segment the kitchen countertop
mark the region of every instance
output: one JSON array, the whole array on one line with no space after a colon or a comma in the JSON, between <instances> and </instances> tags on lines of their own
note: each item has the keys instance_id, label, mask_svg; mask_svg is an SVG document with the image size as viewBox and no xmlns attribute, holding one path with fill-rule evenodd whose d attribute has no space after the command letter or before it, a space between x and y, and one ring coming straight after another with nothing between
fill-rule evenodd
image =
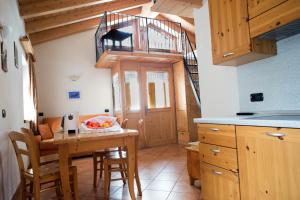
<instances>
[{"instance_id":1,"label":"kitchen countertop","mask_svg":"<svg viewBox=\"0 0 300 200\"><path fill-rule=\"evenodd\" d=\"M292 112L294 113L267 113L261 114L263 113L247 116L234 116L214 117L194 118L194 123L201 123L222 124L240 125L257 126L268 126L272 127L293 128L300 128L300 113Z\"/></svg>"}]
</instances>

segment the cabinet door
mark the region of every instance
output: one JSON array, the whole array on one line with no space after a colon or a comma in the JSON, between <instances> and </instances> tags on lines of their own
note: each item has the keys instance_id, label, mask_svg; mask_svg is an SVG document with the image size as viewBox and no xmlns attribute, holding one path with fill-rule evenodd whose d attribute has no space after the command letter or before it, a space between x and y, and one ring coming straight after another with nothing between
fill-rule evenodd
<instances>
[{"instance_id":1,"label":"cabinet door","mask_svg":"<svg viewBox=\"0 0 300 200\"><path fill-rule=\"evenodd\" d=\"M238 157L240 174L241 196L241 200L300 200L300 192L299 188L300 182L300 129L286 129L263 127L257 127L237 126Z\"/></svg>"},{"instance_id":2,"label":"cabinet door","mask_svg":"<svg viewBox=\"0 0 300 200\"><path fill-rule=\"evenodd\" d=\"M200 170L201 182L202 187L201 188L201 200L219 200L223 199L230 200L238 200L240 199L239 192L239 183L238 174L218 167L201 162Z\"/></svg>"},{"instance_id":3,"label":"cabinet door","mask_svg":"<svg viewBox=\"0 0 300 200\"><path fill-rule=\"evenodd\" d=\"M257 16L265 12L282 3L288 0L248 0L248 6L249 18L252 19L252 18Z\"/></svg>"},{"instance_id":4,"label":"cabinet door","mask_svg":"<svg viewBox=\"0 0 300 200\"><path fill-rule=\"evenodd\" d=\"M210 19L211 31L212 44L213 64L219 64L223 62L246 54L250 52L251 50L248 21L248 17L247 0L209 0Z\"/></svg>"}]
</instances>

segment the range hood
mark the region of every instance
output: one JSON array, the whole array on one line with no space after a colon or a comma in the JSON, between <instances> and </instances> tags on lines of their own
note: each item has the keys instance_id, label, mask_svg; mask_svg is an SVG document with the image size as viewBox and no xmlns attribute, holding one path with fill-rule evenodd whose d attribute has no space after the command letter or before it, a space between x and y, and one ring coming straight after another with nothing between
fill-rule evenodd
<instances>
[{"instance_id":1,"label":"range hood","mask_svg":"<svg viewBox=\"0 0 300 200\"><path fill-rule=\"evenodd\" d=\"M300 33L300 19L296 20L280 27L268 32L263 34L257 37L260 39L273 40L274 40L278 41L292 36L297 34Z\"/></svg>"}]
</instances>

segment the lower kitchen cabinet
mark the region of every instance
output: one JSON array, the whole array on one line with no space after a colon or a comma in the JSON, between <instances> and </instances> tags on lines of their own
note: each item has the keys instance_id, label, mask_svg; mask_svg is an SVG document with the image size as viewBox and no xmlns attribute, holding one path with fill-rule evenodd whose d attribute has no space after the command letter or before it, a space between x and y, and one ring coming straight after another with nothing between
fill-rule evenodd
<instances>
[{"instance_id":1,"label":"lower kitchen cabinet","mask_svg":"<svg viewBox=\"0 0 300 200\"><path fill-rule=\"evenodd\" d=\"M201 163L200 173L201 175L201 200L238 200L240 199L239 188L239 182L238 173L237 173L221 168L202 162Z\"/></svg>"},{"instance_id":2,"label":"lower kitchen cabinet","mask_svg":"<svg viewBox=\"0 0 300 200\"><path fill-rule=\"evenodd\" d=\"M236 128L237 139L238 159L240 180L241 200L300 200L300 129L290 129L266 127L238 126ZM202 176L202 179L207 179L213 175ZM208 167L206 175L209 173ZM214 189L219 188L216 185ZM215 179L211 178L211 182ZM223 200L227 198L219 198ZM206 193L210 191L205 191Z\"/></svg>"}]
</instances>

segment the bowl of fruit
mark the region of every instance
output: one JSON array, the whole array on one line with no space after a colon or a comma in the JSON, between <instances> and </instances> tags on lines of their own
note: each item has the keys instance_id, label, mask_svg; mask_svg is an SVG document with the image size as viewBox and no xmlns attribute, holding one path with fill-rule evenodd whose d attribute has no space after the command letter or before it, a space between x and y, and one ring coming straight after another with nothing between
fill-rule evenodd
<instances>
[{"instance_id":1,"label":"bowl of fruit","mask_svg":"<svg viewBox=\"0 0 300 200\"><path fill-rule=\"evenodd\" d=\"M86 121L85 124L87 128L92 129L102 129L112 127L113 124L111 120L107 119L106 120L100 121Z\"/></svg>"}]
</instances>

